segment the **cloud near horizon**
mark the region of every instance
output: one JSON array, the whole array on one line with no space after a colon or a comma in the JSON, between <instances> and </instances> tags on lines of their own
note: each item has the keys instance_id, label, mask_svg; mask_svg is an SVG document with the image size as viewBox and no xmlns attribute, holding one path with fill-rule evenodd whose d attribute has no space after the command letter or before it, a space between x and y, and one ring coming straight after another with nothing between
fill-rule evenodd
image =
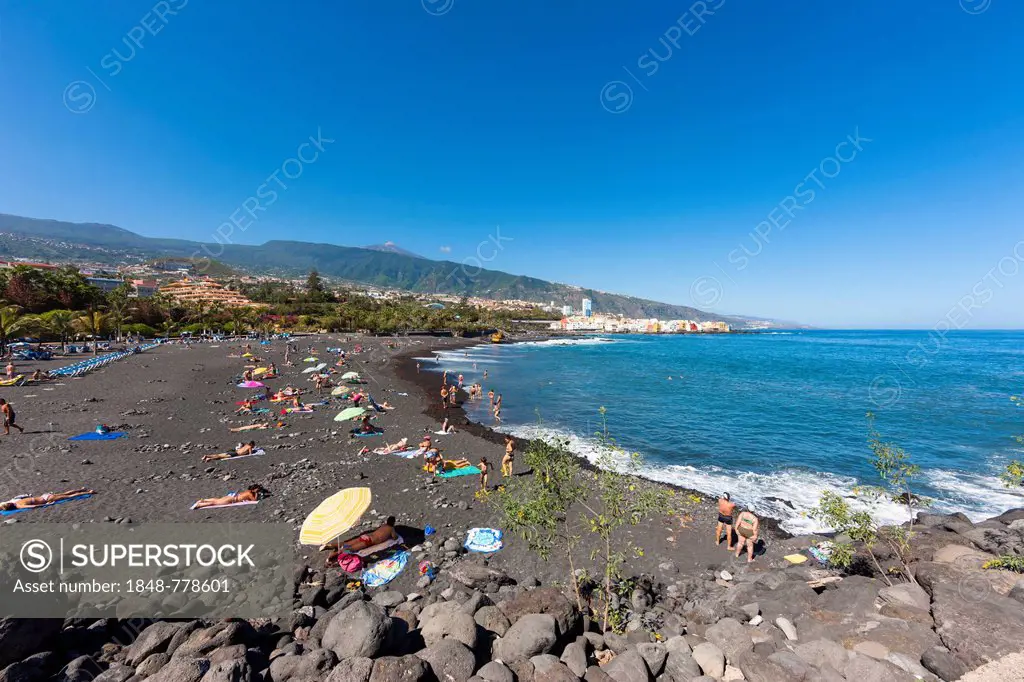
<instances>
[{"instance_id":1,"label":"cloud near horizon","mask_svg":"<svg viewBox=\"0 0 1024 682\"><path fill-rule=\"evenodd\" d=\"M440 249L439 250L444 253L450 253L452 249L451 248L450 246L442 246L438 248Z\"/></svg>"}]
</instances>

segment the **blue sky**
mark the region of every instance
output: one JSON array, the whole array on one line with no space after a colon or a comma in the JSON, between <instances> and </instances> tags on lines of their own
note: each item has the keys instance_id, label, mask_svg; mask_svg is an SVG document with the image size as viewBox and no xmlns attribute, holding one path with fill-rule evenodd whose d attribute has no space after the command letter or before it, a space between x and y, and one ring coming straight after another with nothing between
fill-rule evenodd
<instances>
[{"instance_id":1,"label":"blue sky","mask_svg":"<svg viewBox=\"0 0 1024 682\"><path fill-rule=\"evenodd\" d=\"M947 319L956 328L1024 327L1024 243L1024 90L1022 86L1024 6L1011 0L919 0L910 2L750 3L716 0L696 4L594 0L263 2L6 0L0 14L0 212L113 224L145 234L206 240L312 136L334 140L301 151L309 163L286 165L287 186L234 241L253 244L280 237L358 246L388 240L429 257L471 261L499 225L504 246L487 267L721 311L774 317L833 327L932 327Z\"/></svg>"}]
</instances>

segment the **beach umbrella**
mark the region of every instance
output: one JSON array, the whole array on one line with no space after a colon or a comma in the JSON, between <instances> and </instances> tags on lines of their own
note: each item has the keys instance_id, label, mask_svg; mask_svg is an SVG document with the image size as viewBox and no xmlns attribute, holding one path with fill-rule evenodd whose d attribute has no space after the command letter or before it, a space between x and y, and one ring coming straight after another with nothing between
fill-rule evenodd
<instances>
[{"instance_id":1,"label":"beach umbrella","mask_svg":"<svg viewBox=\"0 0 1024 682\"><path fill-rule=\"evenodd\" d=\"M312 367L307 368L301 372L304 374L308 374L321 371L326 368L326 363L322 363Z\"/></svg>"},{"instance_id":2,"label":"beach umbrella","mask_svg":"<svg viewBox=\"0 0 1024 682\"><path fill-rule=\"evenodd\" d=\"M244 354L240 357L246 358L250 358L254 357L254 355L248 352Z\"/></svg>"},{"instance_id":3,"label":"beach umbrella","mask_svg":"<svg viewBox=\"0 0 1024 682\"><path fill-rule=\"evenodd\" d=\"M342 375L342 379L345 380L356 379L360 378L360 374L354 371L350 371Z\"/></svg>"},{"instance_id":4,"label":"beach umbrella","mask_svg":"<svg viewBox=\"0 0 1024 682\"><path fill-rule=\"evenodd\" d=\"M340 386L332 389L332 396L342 396L346 394L351 390L349 386Z\"/></svg>"},{"instance_id":5,"label":"beach umbrella","mask_svg":"<svg viewBox=\"0 0 1024 682\"><path fill-rule=\"evenodd\" d=\"M303 362L308 363L316 363L318 360L318 358L314 357L311 356L304 359Z\"/></svg>"},{"instance_id":6,"label":"beach umbrella","mask_svg":"<svg viewBox=\"0 0 1024 682\"><path fill-rule=\"evenodd\" d=\"M363 415L368 411L364 408L358 407L350 407L341 412L335 417L335 421L341 422L355 419Z\"/></svg>"},{"instance_id":7,"label":"beach umbrella","mask_svg":"<svg viewBox=\"0 0 1024 682\"><path fill-rule=\"evenodd\" d=\"M239 388L251 389L256 388L262 388L266 385L258 381L243 381L236 386Z\"/></svg>"},{"instance_id":8,"label":"beach umbrella","mask_svg":"<svg viewBox=\"0 0 1024 682\"><path fill-rule=\"evenodd\" d=\"M303 522L300 533L300 544L322 546L336 539L356 525L370 506L372 498L370 487L344 489L326 499L317 506Z\"/></svg>"}]
</instances>

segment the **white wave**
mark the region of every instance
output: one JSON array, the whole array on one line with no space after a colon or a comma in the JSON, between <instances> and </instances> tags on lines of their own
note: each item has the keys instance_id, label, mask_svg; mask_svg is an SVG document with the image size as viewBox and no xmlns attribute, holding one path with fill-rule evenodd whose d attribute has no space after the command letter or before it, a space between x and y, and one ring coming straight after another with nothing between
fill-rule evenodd
<instances>
[{"instance_id":1,"label":"white wave","mask_svg":"<svg viewBox=\"0 0 1024 682\"><path fill-rule=\"evenodd\" d=\"M936 511L943 513L963 512L974 521L980 521L998 515L1008 509L1016 507L1024 507L1024 491L1007 489L997 476L938 469L921 472L929 485L943 493L942 498L935 501L933 506Z\"/></svg>"},{"instance_id":2,"label":"white wave","mask_svg":"<svg viewBox=\"0 0 1024 682\"><path fill-rule=\"evenodd\" d=\"M585 337L583 338L551 339L540 341L532 341L515 343L514 346L521 347L540 347L563 346L572 346L593 345L605 343L619 343L622 341L605 337Z\"/></svg>"},{"instance_id":3,"label":"white wave","mask_svg":"<svg viewBox=\"0 0 1024 682\"><path fill-rule=\"evenodd\" d=\"M858 482L855 478L826 473L791 469L767 474L726 470L715 466L699 468L687 465L646 464L637 472L641 477L716 496L728 491L733 501L762 515L777 519L785 530L794 534L818 533L832 530L807 515L817 505L822 493L827 490L843 496L855 509L870 508L875 518L884 524L897 524L907 521L906 507L889 501L869 502L853 495ZM595 464L609 465L623 471L621 455L617 461L614 451L593 439L539 425L504 426L497 429L520 438L566 441L569 450Z\"/></svg>"}]
</instances>

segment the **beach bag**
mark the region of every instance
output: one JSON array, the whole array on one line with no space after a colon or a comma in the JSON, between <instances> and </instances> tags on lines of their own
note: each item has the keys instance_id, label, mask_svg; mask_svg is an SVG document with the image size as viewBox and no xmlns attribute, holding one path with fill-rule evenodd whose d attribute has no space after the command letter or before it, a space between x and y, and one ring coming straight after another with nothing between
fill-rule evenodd
<instances>
[{"instance_id":1,"label":"beach bag","mask_svg":"<svg viewBox=\"0 0 1024 682\"><path fill-rule=\"evenodd\" d=\"M362 570L364 565L361 557L355 554L341 553L338 557L338 564L341 569L348 573L356 573Z\"/></svg>"}]
</instances>

